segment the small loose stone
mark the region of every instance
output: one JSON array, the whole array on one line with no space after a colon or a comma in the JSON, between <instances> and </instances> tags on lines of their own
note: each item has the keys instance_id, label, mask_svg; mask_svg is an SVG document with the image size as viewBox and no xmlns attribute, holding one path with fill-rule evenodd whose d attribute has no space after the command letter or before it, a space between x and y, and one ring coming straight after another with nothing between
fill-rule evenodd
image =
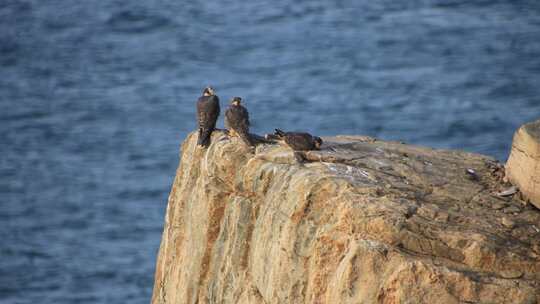
<instances>
[{"instance_id":1,"label":"small loose stone","mask_svg":"<svg viewBox=\"0 0 540 304\"><path fill-rule=\"evenodd\" d=\"M508 228L513 228L515 225L514 221L513 221L506 217L503 217L501 221L502 225Z\"/></svg>"}]
</instances>

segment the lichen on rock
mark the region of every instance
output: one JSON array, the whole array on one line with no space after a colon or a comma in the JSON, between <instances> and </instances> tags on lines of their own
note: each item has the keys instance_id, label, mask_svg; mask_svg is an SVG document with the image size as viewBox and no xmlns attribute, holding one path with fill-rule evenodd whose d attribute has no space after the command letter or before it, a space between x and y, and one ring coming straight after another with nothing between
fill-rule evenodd
<instances>
[{"instance_id":1,"label":"lichen on rock","mask_svg":"<svg viewBox=\"0 0 540 304\"><path fill-rule=\"evenodd\" d=\"M324 138L323 150L307 152L308 164L297 164L291 151L278 145L262 144L253 154L235 138L229 139L223 132L215 131L208 149L197 148L195 133L190 134L183 144L181 160L169 198L164 230L157 262L152 303L482 303L535 303L540 301L540 211L521 203L517 197L497 198L492 195L501 182L492 172L499 164L491 158L464 152L438 150L358 136L341 136ZM474 169L479 179L469 179L466 169ZM514 212L504 213L510 207Z\"/></svg>"}]
</instances>

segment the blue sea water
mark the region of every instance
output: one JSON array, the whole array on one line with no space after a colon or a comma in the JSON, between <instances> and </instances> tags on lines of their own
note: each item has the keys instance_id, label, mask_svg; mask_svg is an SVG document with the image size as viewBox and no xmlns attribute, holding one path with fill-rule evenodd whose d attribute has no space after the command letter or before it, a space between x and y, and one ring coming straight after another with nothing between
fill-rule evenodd
<instances>
[{"instance_id":1,"label":"blue sea water","mask_svg":"<svg viewBox=\"0 0 540 304\"><path fill-rule=\"evenodd\" d=\"M160 240L167 197L178 163L179 143L195 126L195 100L207 83L215 87L224 107L228 98L241 95L251 113L253 132L266 133L277 127L287 130L306 130L319 135L361 134L440 148L460 149L492 155L503 162L507 157L513 133L522 123L540 118L540 1L455 1L451 0L365 1L342 0L330 1L217 1L0 0L0 303L149 303L151 295L155 260Z\"/></svg>"}]
</instances>

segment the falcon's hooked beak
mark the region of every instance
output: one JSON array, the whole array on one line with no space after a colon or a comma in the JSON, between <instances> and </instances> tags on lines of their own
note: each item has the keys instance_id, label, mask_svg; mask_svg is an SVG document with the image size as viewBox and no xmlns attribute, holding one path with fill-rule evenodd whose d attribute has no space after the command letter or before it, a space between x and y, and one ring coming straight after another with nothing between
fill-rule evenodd
<instances>
[{"instance_id":1,"label":"falcon's hooked beak","mask_svg":"<svg viewBox=\"0 0 540 304\"><path fill-rule=\"evenodd\" d=\"M235 106L237 106L241 105L241 103L242 99L239 97L235 97L231 100L231 104Z\"/></svg>"},{"instance_id":2,"label":"falcon's hooked beak","mask_svg":"<svg viewBox=\"0 0 540 304\"><path fill-rule=\"evenodd\" d=\"M203 96L211 96L215 95L215 92L213 88L209 86L205 88L203 92Z\"/></svg>"}]
</instances>

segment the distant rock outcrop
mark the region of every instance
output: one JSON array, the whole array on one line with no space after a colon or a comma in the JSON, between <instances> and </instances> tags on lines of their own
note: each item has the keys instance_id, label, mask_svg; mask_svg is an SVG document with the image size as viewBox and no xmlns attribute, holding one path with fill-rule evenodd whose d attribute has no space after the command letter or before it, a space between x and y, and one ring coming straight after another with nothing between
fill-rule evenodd
<instances>
[{"instance_id":1,"label":"distant rock outcrop","mask_svg":"<svg viewBox=\"0 0 540 304\"><path fill-rule=\"evenodd\" d=\"M536 303L540 301L540 211L520 201L518 196L497 197L492 194L500 191L503 167L491 158L471 153L438 150L357 136L342 136L323 138L325 143L321 151L308 152L306 156L312 162L302 165L297 165L291 151L277 145L259 145L254 155L236 137L230 140L221 132L215 131L208 149L196 148L196 133L190 134L182 146L182 157L170 195L156 270L152 303L483 303Z\"/></svg>"},{"instance_id":2,"label":"distant rock outcrop","mask_svg":"<svg viewBox=\"0 0 540 304\"><path fill-rule=\"evenodd\" d=\"M517 131L514 136L511 153L506 166L506 171L508 179L519 188L524 197L540 209L540 119L538 121L526 124Z\"/></svg>"}]
</instances>

